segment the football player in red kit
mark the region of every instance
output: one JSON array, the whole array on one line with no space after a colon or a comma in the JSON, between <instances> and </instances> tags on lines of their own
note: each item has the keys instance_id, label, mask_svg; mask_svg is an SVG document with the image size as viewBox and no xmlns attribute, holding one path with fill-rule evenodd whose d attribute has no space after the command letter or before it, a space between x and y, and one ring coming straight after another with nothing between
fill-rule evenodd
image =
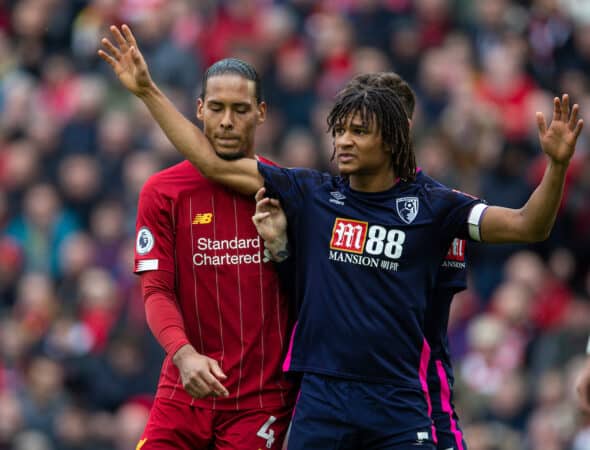
<instances>
[{"instance_id":1,"label":"football player in red kit","mask_svg":"<svg viewBox=\"0 0 590 450\"><path fill-rule=\"evenodd\" d=\"M135 271L140 274L148 324L167 354L162 369L155 402L140 443L142 450L167 449L237 449L280 448L289 421L294 400L293 386L284 377L281 370L284 344L290 329L287 299L282 295L272 263L263 262L260 240L251 219L255 209L254 198L243 196L203 177L187 160L152 176L141 190L138 207ZM198 100L197 116L203 123L205 132L219 156L226 159L257 158L254 151L254 131L265 119L266 106L262 99L259 76L251 66L237 59L225 59L214 64L204 73L202 94ZM126 87L140 89L141 80L131 72L137 67L130 58L142 58L136 47L133 51L126 42L135 42L129 28L112 29L118 46L106 46L113 57L101 52ZM146 67L146 82L150 82Z\"/></svg>"}]
</instances>

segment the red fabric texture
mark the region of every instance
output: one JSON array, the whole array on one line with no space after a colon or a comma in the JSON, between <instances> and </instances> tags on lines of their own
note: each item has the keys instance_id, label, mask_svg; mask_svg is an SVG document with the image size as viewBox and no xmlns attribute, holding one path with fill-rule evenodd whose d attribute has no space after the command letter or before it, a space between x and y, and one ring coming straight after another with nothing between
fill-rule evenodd
<instances>
[{"instance_id":1,"label":"red fabric texture","mask_svg":"<svg viewBox=\"0 0 590 450\"><path fill-rule=\"evenodd\" d=\"M163 271L149 271L142 273L141 278L142 293L145 305L146 317L150 329L157 340L169 355L173 355L183 346L190 343L189 342L185 332L184 323L175 298L174 281L174 276L172 273Z\"/></svg>"}]
</instances>

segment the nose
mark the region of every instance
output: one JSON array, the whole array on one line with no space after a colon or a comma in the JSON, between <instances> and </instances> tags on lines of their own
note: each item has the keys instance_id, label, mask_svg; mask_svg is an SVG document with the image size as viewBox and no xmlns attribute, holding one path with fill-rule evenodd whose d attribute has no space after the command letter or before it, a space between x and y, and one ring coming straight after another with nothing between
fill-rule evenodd
<instances>
[{"instance_id":1,"label":"nose","mask_svg":"<svg viewBox=\"0 0 590 450\"><path fill-rule=\"evenodd\" d=\"M343 149L351 147L353 144L351 137L351 134L347 131L345 131L335 136L334 145L335 143L336 148Z\"/></svg>"},{"instance_id":2,"label":"nose","mask_svg":"<svg viewBox=\"0 0 590 450\"><path fill-rule=\"evenodd\" d=\"M233 116L232 111L228 108L223 115L222 119L220 123L221 128L225 130L229 130L233 129Z\"/></svg>"}]
</instances>

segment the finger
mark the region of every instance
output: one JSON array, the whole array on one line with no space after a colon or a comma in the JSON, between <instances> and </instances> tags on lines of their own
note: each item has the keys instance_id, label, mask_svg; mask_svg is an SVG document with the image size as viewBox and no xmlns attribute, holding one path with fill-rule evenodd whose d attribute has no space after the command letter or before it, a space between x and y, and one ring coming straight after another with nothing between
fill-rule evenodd
<instances>
[{"instance_id":1,"label":"finger","mask_svg":"<svg viewBox=\"0 0 590 450\"><path fill-rule=\"evenodd\" d=\"M121 59L121 53L117 47L113 44L111 42L108 38L104 38L100 41L103 46L112 56L117 61Z\"/></svg>"},{"instance_id":2,"label":"finger","mask_svg":"<svg viewBox=\"0 0 590 450\"><path fill-rule=\"evenodd\" d=\"M278 199L271 198L270 200L270 204L274 207L279 208L281 207L280 202Z\"/></svg>"},{"instance_id":3,"label":"finger","mask_svg":"<svg viewBox=\"0 0 590 450\"><path fill-rule=\"evenodd\" d=\"M114 25L110 27L110 30L118 44L122 52L126 52L128 50L129 46L128 42L126 40L119 29L119 28Z\"/></svg>"},{"instance_id":4,"label":"finger","mask_svg":"<svg viewBox=\"0 0 590 450\"><path fill-rule=\"evenodd\" d=\"M256 213L269 211L271 208L270 203L268 198L265 198L256 203L255 212Z\"/></svg>"},{"instance_id":5,"label":"finger","mask_svg":"<svg viewBox=\"0 0 590 450\"><path fill-rule=\"evenodd\" d=\"M252 218L255 225L259 222L260 222L270 216L272 214L269 212L258 212L260 213L256 213Z\"/></svg>"},{"instance_id":6,"label":"finger","mask_svg":"<svg viewBox=\"0 0 590 450\"><path fill-rule=\"evenodd\" d=\"M210 389L206 382L198 376L193 376L190 380L189 386L191 390L195 397L200 398L207 396L210 392Z\"/></svg>"},{"instance_id":7,"label":"finger","mask_svg":"<svg viewBox=\"0 0 590 450\"><path fill-rule=\"evenodd\" d=\"M540 135L544 135L546 133L547 127L545 118L543 113L541 112L537 112L536 115L536 119Z\"/></svg>"},{"instance_id":8,"label":"finger","mask_svg":"<svg viewBox=\"0 0 590 450\"><path fill-rule=\"evenodd\" d=\"M554 101L553 120L560 120L561 116L561 103L559 98L555 96Z\"/></svg>"},{"instance_id":9,"label":"finger","mask_svg":"<svg viewBox=\"0 0 590 450\"><path fill-rule=\"evenodd\" d=\"M569 125L570 129L574 129L575 125L577 124L577 120L579 111L579 106L578 104L574 104L572 108L571 117L570 115Z\"/></svg>"},{"instance_id":10,"label":"finger","mask_svg":"<svg viewBox=\"0 0 590 450\"><path fill-rule=\"evenodd\" d=\"M255 200L258 202L259 201L263 198L264 198L265 190L264 186L263 188L262 186L257 192L255 196Z\"/></svg>"},{"instance_id":11,"label":"finger","mask_svg":"<svg viewBox=\"0 0 590 450\"><path fill-rule=\"evenodd\" d=\"M227 396L227 391L221 383L210 373L206 373L202 375L204 381L207 385L208 390L213 393L217 396Z\"/></svg>"},{"instance_id":12,"label":"finger","mask_svg":"<svg viewBox=\"0 0 590 450\"><path fill-rule=\"evenodd\" d=\"M137 47L137 43L135 38L131 30L128 25L124 24L123 24L121 28L124 35L127 41L130 45L130 46Z\"/></svg>"},{"instance_id":13,"label":"finger","mask_svg":"<svg viewBox=\"0 0 590 450\"><path fill-rule=\"evenodd\" d=\"M118 66L118 62L111 56L102 50L98 50L98 52L97 52L99 56L100 57L109 64L110 64L112 68L116 71L117 71Z\"/></svg>"},{"instance_id":14,"label":"finger","mask_svg":"<svg viewBox=\"0 0 590 450\"><path fill-rule=\"evenodd\" d=\"M213 374L216 377L223 380L227 379L227 376L223 371L219 365L217 361L212 361L210 366Z\"/></svg>"},{"instance_id":15,"label":"finger","mask_svg":"<svg viewBox=\"0 0 590 450\"><path fill-rule=\"evenodd\" d=\"M564 121L568 120L569 116L570 107L569 102L569 95L567 94L563 94L562 96L561 109L561 117Z\"/></svg>"},{"instance_id":16,"label":"finger","mask_svg":"<svg viewBox=\"0 0 590 450\"><path fill-rule=\"evenodd\" d=\"M130 51L134 64L137 65L141 65L142 59L141 55L139 51L136 47L132 47L131 46Z\"/></svg>"},{"instance_id":17,"label":"finger","mask_svg":"<svg viewBox=\"0 0 590 450\"><path fill-rule=\"evenodd\" d=\"M573 131L575 137L577 141L577 139L581 133L582 129L583 129L584 123L583 119L579 119L577 123L575 128Z\"/></svg>"},{"instance_id":18,"label":"finger","mask_svg":"<svg viewBox=\"0 0 590 450\"><path fill-rule=\"evenodd\" d=\"M271 200L269 197L265 197L258 201L257 202L257 209L261 209L267 207L268 207L271 202Z\"/></svg>"},{"instance_id":19,"label":"finger","mask_svg":"<svg viewBox=\"0 0 590 450\"><path fill-rule=\"evenodd\" d=\"M218 395L224 396L228 396L229 394L228 390L223 386L219 380L226 380L227 377L220 367L217 361L211 361L210 366L211 373L206 374L209 385Z\"/></svg>"}]
</instances>

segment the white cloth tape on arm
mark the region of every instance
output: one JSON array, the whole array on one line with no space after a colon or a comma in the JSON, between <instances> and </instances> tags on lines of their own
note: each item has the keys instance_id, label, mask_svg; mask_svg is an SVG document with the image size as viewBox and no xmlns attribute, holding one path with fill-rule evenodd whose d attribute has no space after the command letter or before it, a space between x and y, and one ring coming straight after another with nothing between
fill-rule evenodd
<instances>
[{"instance_id":1,"label":"white cloth tape on arm","mask_svg":"<svg viewBox=\"0 0 590 450\"><path fill-rule=\"evenodd\" d=\"M472 239L476 241L481 241L480 228L480 222L484 212L489 206L483 203L474 205L468 217L468 226L469 234Z\"/></svg>"}]
</instances>

